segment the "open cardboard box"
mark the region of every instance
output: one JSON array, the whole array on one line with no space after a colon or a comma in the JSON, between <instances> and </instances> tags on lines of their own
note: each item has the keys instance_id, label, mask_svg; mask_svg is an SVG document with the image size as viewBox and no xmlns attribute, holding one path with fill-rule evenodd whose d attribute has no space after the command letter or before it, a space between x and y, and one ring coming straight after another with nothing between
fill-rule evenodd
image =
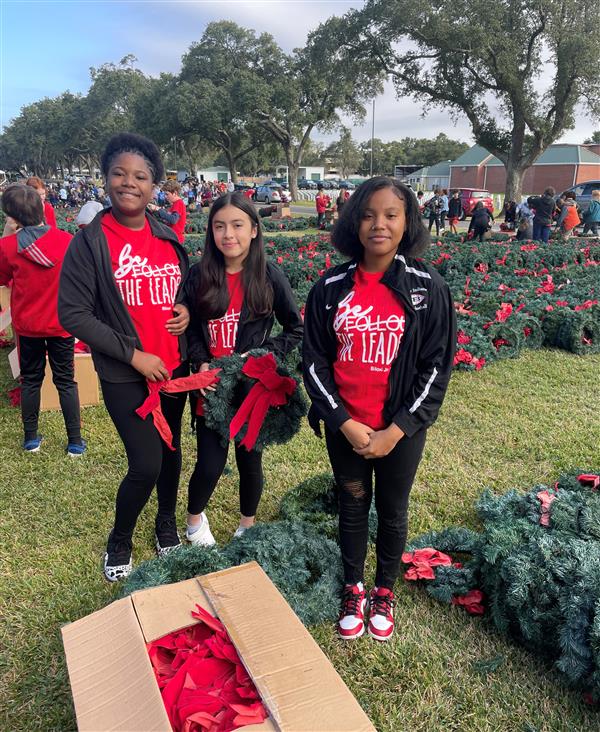
<instances>
[{"instance_id":1,"label":"open cardboard box","mask_svg":"<svg viewBox=\"0 0 600 732\"><path fill-rule=\"evenodd\" d=\"M268 577L255 561L247 564L178 583L139 591L61 629L79 730L83 732L170 732L171 728L144 644L193 623L190 613L197 603L218 617L225 626L269 713L264 723L240 728L247 732L376 732L374 727L329 661Z\"/></svg>"}]
</instances>

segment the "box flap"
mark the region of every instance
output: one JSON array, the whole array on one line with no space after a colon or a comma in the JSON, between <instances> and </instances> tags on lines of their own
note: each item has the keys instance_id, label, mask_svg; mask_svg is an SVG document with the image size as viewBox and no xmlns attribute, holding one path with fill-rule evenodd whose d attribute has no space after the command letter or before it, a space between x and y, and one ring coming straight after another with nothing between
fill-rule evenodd
<instances>
[{"instance_id":1,"label":"box flap","mask_svg":"<svg viewBox=\"0 0 600 732\"><path fill-rule=\"evenodd\" d=\"M158 586L134 592L131 597L145 641L149 643L167 634L192 625L198 622L190 614L197 604L212 614L216 613L196 579L191 579L177 583Z\"/></svg>"},{"instance_id":2,"label":"box flap","mask_svg":"<svg viewBox=\"0 0 600 732\"><path fill-rule=\"evenodd\" d=\"M111 732L115 730L123 732L171 732L171 728L154 675L131 599L127 597L62 628L62 635L78 725L79 732Z\"/></svg>"},{"instance_id":3,"label":"box flap","mask_svg":"<svg viewBox=\"0 0 600 732\"><path fill-rule=\"evenodd\" d=\"M247 564L200 577L198 581L227 630L256 686L278 729L284 732L305 732L309 730L323 732L376 732L374 727L329 661L268 577L255 561Z\"/></svg>"}]
</instances>

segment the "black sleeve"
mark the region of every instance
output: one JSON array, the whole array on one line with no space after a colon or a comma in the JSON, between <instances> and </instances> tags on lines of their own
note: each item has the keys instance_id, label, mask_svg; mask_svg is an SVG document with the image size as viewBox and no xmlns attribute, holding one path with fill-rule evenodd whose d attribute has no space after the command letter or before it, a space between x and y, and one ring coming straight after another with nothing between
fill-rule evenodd
<instances>
[{"instance_id":1,"label":"black sleeve","mask_svg":"<svg viewBox=\"0 0 600 732\"><path fill-rule=\"evenodd\" d=\"M169 213L164 209L160 208L155 212L160 219L165 223L171 226L177 223L180 218L180 214L177 212Z\"/></svg>"},{"instance_id":2,"label":"black sleeve","mask_svg":"<svg viewBox=\"0 0 600 732\"><path fill-rule=\"evenodd\" d=\"M393 417L393 421L409 437L422 428L428 427L436 420L445 395L452 371L456 344L456 314L451 294L446 283L442 283L431 292L430 306L426 332L422 341L414 380L405 403Z\"/></svg>"},{"instance_id":3,"label":"black sleeve","mask_svg":"<svg viewBox=\"0 0 600 732\"><path fill-rule=\"evenodd\" d=\"M197 290L200 280L200 266L199 263L192 266L182 286L182 297L181 301L187 306L190 313L190 322L185 333L187 340L187 351L189 360L193 367L199 367L202 363L210 361L211 357L205 339L203 327L203 322L198 316L198 312L195 304L197 297Z\"/></svg>"},{"instance_id":4,"label":"black sleeve","mask_svg":"<svg viewBox=\"0 0 600 732\"><path fill-rule=\"evenodd\" d=\"M328 340L327 326L325 316L325 307L323 291L323 282L321 279L311 290L308 296L305 310L303 348L303 376L306 389L312 404L312 408L319 418L323 420L332 431L337 431L350 416L340 398L333 376L332 362L330 352L332 347Z\"/></svg>"},{"instance_id":5,"label":"black sleeve","mask_svg":"<svg viewBox=\"0 0 600 732\"><path fill-rule=\"evenodd\" d=\"M119 332L108 325L97 317L95 305L99 298L97 274L97 266L90 249L82 234L78 234L73 239L64 258L60 278L58 304L58 315L60 323L65 330L85 343L95 350L125 363L130 363L136 347L141 347L136 338Z\"/></svg>"},{"instance_id":6,"label":"black sleeve","mask_svg":"<svg viewBox=\"0 0 600 732\"><path fill-rule=\"evenodd\" d=\"M283 328L282 333L265 341L265 347L272 351L281 358L285 356L302 342L304 326L290 283L282 271L274 265L270 264L269 268L273 289L273 310L276 318Z\"/></svg>"}]
</instances>

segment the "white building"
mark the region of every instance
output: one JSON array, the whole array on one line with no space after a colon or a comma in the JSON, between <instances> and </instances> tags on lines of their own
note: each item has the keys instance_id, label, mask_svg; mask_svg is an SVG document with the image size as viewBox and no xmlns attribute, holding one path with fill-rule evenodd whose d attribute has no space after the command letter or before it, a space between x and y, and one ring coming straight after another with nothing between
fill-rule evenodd
<instances>
[{"instance_id":1,"label":"white building","mask_svg":"<svg viewBox=\"0 0 600 732\"><path fill-rule=\"evenodd\" d=\"M228 183L231 179L231 175L229 169L223 166L214 166L198 170L195 173L196 178L200 181L212 182L215 181Z\"/></svg>"}]
</instances>

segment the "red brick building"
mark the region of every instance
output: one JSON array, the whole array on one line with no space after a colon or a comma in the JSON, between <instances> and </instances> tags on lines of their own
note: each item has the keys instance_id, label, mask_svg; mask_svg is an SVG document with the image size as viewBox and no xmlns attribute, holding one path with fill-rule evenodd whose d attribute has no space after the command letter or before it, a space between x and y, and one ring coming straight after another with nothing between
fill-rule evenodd
<instances>
[{"instance_id":1,"label":"red brick building","mask_svg":"<svg viewBox=\"0 0 600 732\"><path fill-rule=\"evenodd\" d=\"M538 194L551 185L558 193L582 181L600 180L600 145L584 145L556 144L550 146L525 173L522 190L524 194ZM458 158L450 163L450 188L471 188L488 190L493 193L504 193L506 180L505 169L501 161L482 147L475 145Z\"/></svg>"}]
</instances>

